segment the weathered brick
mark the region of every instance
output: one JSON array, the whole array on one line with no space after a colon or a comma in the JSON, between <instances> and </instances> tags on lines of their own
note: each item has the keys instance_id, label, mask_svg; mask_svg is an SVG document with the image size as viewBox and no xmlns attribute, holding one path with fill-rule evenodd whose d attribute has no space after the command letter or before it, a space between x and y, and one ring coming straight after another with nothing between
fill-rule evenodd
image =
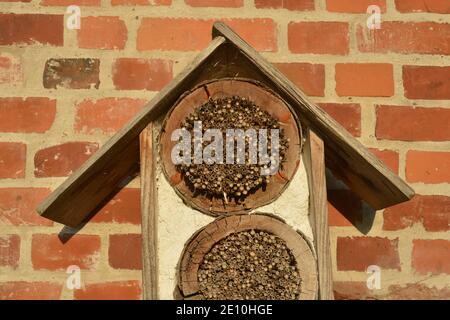
<instances>
[{"instance_id":1,"label":"weathered brick","mask_svg":"<svg viewBox=\"0 0 450 320\"><path fill-rule=\"evenodd\" d=\"M233 8L242 7L243 5L243 0L185 0L185 3L193 7L235 7Z\"/></svg>"},{"instance_id":2,"label":"weathered brick","mask_svg":"<svg viewBox=\"0 0 450 320\"><path fill-rule=\"evenodd\" d=\"M376 110L377 119L376 126L376 138L381 139L411 141L445 141L450 140L450 109L440 108L428 108L401 106L378 106Z\"/></svg>"},{"instance_id":3,"label":"weathered brick","mask_svg":"<svg viewBox=\"0 0 450 320\"><path fill-rule=\"evenodd\" d=\"M346 281L333 281L333 286L334 298L337 300L360 300L367 299L371 297L371 293L367 286L366 282Z\"/></svg>"},{"instance_id":4,"label":"weathered brick","mask_svg":"<svg viewBox=\"0 0 450 320\"><path fill-rule=\"evenodd\" d=\"M173 0L111 0L111 5L115 6L116 5L126 5L130 6L135 5L150 5L154 6L163 5L167 5L165 6L171 5L172 1Z\"/></svg>"},{"instance_id":5,"label":"weathered brick","mask_svg":"<svg viewBox=\"0 0 450 320\"><path fill-rule=\"evenodd\" d=\"M20 14L6 13L4 14L0 14L0 45L29 44L45 44L57 46L63 46L63 32L64 24L63 15L39 14Z\"/></svg>"},{"instance_id":6,"label":"weathered brick","mask_svg":"<svg viewBox=\"0 0 450 320\"><path fill-rule=\"evenodd\" d=\"M413 240L412 261L412 266L415 271L420 274L450 274L450 241L438 239L428 240L417 239Z\"/></svg>"},{"instance_id":7,"label":"weathered brick","mask_svg":"<svg viewBox=\"0 0 450 320\"><path fill-rule=\"evenodd\" d=\"M325 54L346 55L349 51L349 25L345 22L290 22L288 25L288 42L289 50L294 53L300 53Z\"/></svg>"},{"instance_id":8,"label":"weathered brick","mask_svg":"<svg viewBox=\"0 0 450 320\"><path fill-rule=\"evenodd\" d=\"M17 235L0 235L0 267L7 267L15 269L19 266L20 252L20 237ZM1 292L0 295L1 297Z\"/></svg>"},{"instance_id":9,"label":"weathered brick","mask_svg":"<svg viewBox=\"0 0 450 320\"><path fill-rule=\"evenodd\" d=\"M110 17L106 16L94 17L90 16L81 18L81 27L78 31L78 45L80 48L97 49L124 49L127 39L127 28L124 21L118 17Z\"/></svg>"},{"instance_id":10,"label":"weathered brick","mask_svg":"<svg viewBox=\"0 0 450 320\"><path fill-rule=\"evenodd\" d=\"M56 113L56 100L47 98L35 97L25 98L13 97L11 98L0 98L0 132L17 132L28 133L32 132L41 133L45 132L50 129L54 121Z\"/></svg>"},{"instance_id":11,"label":"weathered brick","mask_svg":"<svg viewBox=\"0 0 450 320\"><path fill-rule=\"evenodd\" d=\"M298 11L309 11L314 10L315 7L314 0L255 0L255 4L256 8L270 8L281 9L281 8L289 10Z\"/></svg>"},{"instance_id":12,"label":"weathered brick","mask_svg":"<svg viewBox=\"0 0 450 320\"><path fill-rule=\"evenodd\" d=\"M390 169L394 172L398 174L399 168L399 156L398 152L392 150L382 149L384 150L379 149L372 148L368 149L378 158Z\"/></svg>"},{"instance_id":13,"label":"weathered brick","mask_svg":"<svg viewBox=\"0 0 450 320\"><path fill-rule=\"evenodd\" d=\"M141 243L142 239L140 234L114 234L109 236L109 249L108 253L109 259L109 264L112 268L119 269L127 269L138 270L142 269L142 264Z\"/></svg>"},{"instance_id":14,"label":"weathered brick","mask_svg":"<svg viewBox=\"0 0 450 320\"><path fill-rule=\"evenodd\" d=\"M141 297L141 287L139 281L132 280L130 281L119 281L99 283L91 283L85 284L82 288L74 290L74 299L77 300L139 300Z\"/></svg>"},{"instance_id":15,"label":"weathered brick","mask_svg":"<svg viewBox=\"0 0 450 320\"><path fill-rule=\"evenodd\" d=\"M26 145L22 143L16 142L0 142L0 179L10 178L12 179L25 178L26 154Z\"/></svg>"},{"instance_id":16,"label":"weathered brick","mask_svg":"<svg viewBox=\"0 0 450 320\"><path fill-rule=\"evenodd\" d=\"M36 207L50 194L50 190L46 188L0 188L0 225L29 226L49 226L53 225L53 221L41 217L36 211Z\"/></svg>"},{"instance_id":17,"label":"weathered brick","mask_svg":"<svg viewBox=\"0 0 450 320\"><path fill-rule=\"evenodd\" d=\"M349 132L354 136L359 137L361 134L361 108L359 104L351 104L341 103L343 104L335 103L320 103L319 106L326 112L331 116L338 122Z\"/></svg>"},{"instance_id":18,"label":"weathered brick","mask_svg":"<svg viewBox=\"0 0 450 320\"><path fill-rule=\"evenodd\" d=\"M6 84L10 85L15 86L19 85L23 83L23 72L21 62L19 58L3 53L0 56L0 85Z\"/></svg>"},{"instance_id":19,"label":"weathered brick","mask_svg":"<svg viewBox=\"0 0 450 320\"><path fill-rule=\"evenodd\" d=\"M392 52L406 54L414 53L423 54L439 54L446 55L450 54L450 23L420 22L409 22L387 21L382 23L382 28L379 29L369 30L365 24L358 25L357 30L357 40L359 50L363 52L372 52L387 53Z\"/></svg>"},{"instance_id":20,"label":"weathered brick","mask_svg":"<svg viewBox=\"0 0 450 320\"><path fill-rule=\"evenodd\" d=\"M389 97L394 95L394 90L393 67L391 64L381 63L339 63L335 65L336 73L336 91L339 96L362 96Z\"/></svg>"},{"instance_id":21,"label":"weathered brick","mask_svg":"<svg viewBox=\"0 0 450 320\"><path fill-rule=\"evenodd\" d=\"M393 231L408 228L420 222L426 230L431 232L436 231L448 231L450 228L450 197L437 195L415 195L412 200L390 207L385 209L383 215L383 230Z\"/></svg>"},{"instance_id":22,"label":"weathered brick","mask_svg":"<svg viewBox=\"0 0 450 320\"><path fill-rule=\"evenodd\" d=\"M62 283L44 282L11 281L9 282L0 282L0 300L55 300L60 299L61 294L62 290Z\"/></svg>"},{"instance_id":23,"label":"weathered brick","mask_svg":"<svg viewBox=\"0 0 450 320\"><path fill-rule=\"evenodd\" d=\"M349 270L360 271L365 271L371 265L376 265L383 269L395 269L400 270L400 263L398 249L398 238L392 239L377 237L337 237L337 269L341 271Z\"/></svg>"},{"instance_id":24,"label":"weathered brick","mask_svg":"<svg viewBox=\"0 0 450 320\"><path fill-rule=\"evenodd\" d=\"M421 151L411 150L407 152L406 163L406 175L407 181L412 182L435 183L450 183L450 152L441 152Z\"/></svg>"},{"instance_id":25,"label":"weathered brick","mask_svg":"<svg viewBox=\"0 0 450 320\"><path fill-rule=\"evenodd\" d=\"M88 89L94 86L97 90L100 84L99 73L100 59L80 58L65 58L63 59L50 59L46 61L43 77L43 82L44 88L53 89L60 87L71 89Z\"/></svg>"},{"instance_id":26,"label":"weathered brick","mask_svg":"<svg viewBox=\"0 0 450 320\"><path fill-rule=\"evenodd\" d=\"M173 64L171 60L153 59L121 58L115 60L112 69L113 82L116 89L121 90L144 90L159 91L172 80L173 75L172 70Z\"/></svg>"},{"instance_id":27,"label":"weathered brick","mask_svg":"<svg viewBox=\"0 0 450 320\"><path fill-rule=\"evenodd\" d=\"M414 12L424 12L450 14L450 2L447 0L395 0L395 5L397 10L403 13Z\"/></svg>"},{"instance_id":28,"label":"weathered brick","mask_svg":"<svg viewBox=\"0 0 450 320\"><path fill-rule=\"evenodd\" d=\"M275 67L279 69L284 75L309 96L324 96L325 82L325 69L324 65L320 64L300 63L274 63Z\"/></svg>"},{"instance_id":29,"label":"weathered brick","mask_svg":"<svg viewBox=\"0 0 450 320\"><path fill-rule=\"evenodd\" d=\"M192 51L201 50L205 48L211 40L211 28L215 20L200 20L185 18L143 18L137 34L137 48L139 51L150 50L163 50ZM276 25L273 20L267 18L261 19L257 19L221 19L225 22L238 33L242 38L250 43L256 50L263 51L277 51L276 34Z\"/></svg>"},{"instance_id":30,"label":"weathered brick","mask_svg":"<svg viewBox=\"0 0 450 320\"><path fill-rule=\"evenodd\" d=\"M96 235L75 235L65 243L62 243L57 234L34 234L32 237L31 258L34 269L44 269L53 270L66 269L71 265L76 265L81 269L95 269L99 263L100 255L100 245L101 247L100 237Z\"/></svg>"},{"instance_id":31,"label":"weathered brick","mask_svg":"<svg viewBox=\"0 0 450 320\"><path fill-rule=\"evenodd\" d=\"M428 287L427 285L420 283L411 283L406 285L400 285L396 284L394 285L390 285L388 289L390 294L385 298L392 300L450 300L450 288L446 287L439 289L435 287Z\"/></svg>"},{"instance_id":32,"label":"weathered brick","mask_svg":"<svg viewBox=\"0 0 450 320\"><path fill-rule=\"evenodd\" d=\"M104 99L95 100L87 99L80 102L76 106L75 131L90 134L94 133L99 131L108 134L114 133L124 126L138 111L140 111L147 101L143 99L119 98L102 98Z\"/></svg>"},{"instance_id":33,"label":"weathered brick","mask_svg":"<svg viewBox=\"0 0 450 320\"><path fill-rule=\"evenodd\" d=\"M450 99L450 66L446 66L442 67L438 66L411 66L403 66L403 83L406 97L412 99L428 99L432 100L441 99Z\"/></svg>"},{"instance_id":34,"label":"weathered brick","mask_svg":"<svg viewBox=\"0 0 450 320\"><path fill-rule=\"evenodd\" d=\"M120 223L128 223L138 225L141 223L140 189L141 188L124 188L118 193L94 216L90 222L97 222Z\"/></svg>"},{"instance_id":35,"label":"weathered brick","mask_svg":"<svg viewBox=\"0 0 450 320\"><path fill-rule=\"evenodd\" d=\"M49 147L38 151L35 155L34 160L35 168L34 172L36 177L56 177L67 176L80 167L98 148L98 144L89 142L69 142Z\"/></svg>"},{"instance_id":36,"label":"weathered brick","mask_svg":"<svg viewBox=\"0 0 450 320\"><path fill-rule=\"evenodd\" d=\"M366 13L369 6L374 5L378 6L381 10L382 13L386 12L386 0L345 0L347 1L339 0L326 0L326 6L327 10L331 12L352 13Z\"/></svg>"},{"instance_id":37,"label":"weathered brick","mask_svg":"<svg viewBox=\"0 0 450 320\"><path fill-rule=\"evenodd\" d=\"M41 0L40 4L46 6L68 6L72 5L83 6L100 6L101 4L101 0Z\"/></svg>"}]
</instances>

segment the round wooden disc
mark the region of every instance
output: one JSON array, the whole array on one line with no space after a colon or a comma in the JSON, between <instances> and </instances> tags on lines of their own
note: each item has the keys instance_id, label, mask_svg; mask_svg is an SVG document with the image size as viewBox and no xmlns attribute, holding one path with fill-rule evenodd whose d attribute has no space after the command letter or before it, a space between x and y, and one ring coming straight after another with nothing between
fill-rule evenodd
<instances>
[{"instance_id":1,"label":"round wooden disc","mask_svg":"<svg viewBox=\"0 0 450 320\"><path fill-rule=\"evenodd\" d=\"M217 219L200 230L188 241L182 254L178 270L178 287L180 295L179 298L187 297L194 298L203 298L199 292L198 270L205 256L212 248L216 243L233 233L254 229L255 230L265 231L278 237L285 241L287 246L294 256L301 279L301 287L300 300L313 300L317 298L318 282L318 278L316 262L314 255L307 241L297 232L287 224L275 217L261 213L253 214L240 214L224 217Z\"/></svg>"},{"instance_id":2,"label":"round wooden disc","mask_svg":"<svg viewBox=\"0 0 450 320\"><path fill-rule=\"evenodd\" d=\"M294 175L300 162L301 141L301 134L300 125L288 106L278 97L268 89L253 81L248 80L224 79L203 84L181 97L166 116L160 138L160 153L164 172L169 182L188 205L210 215L217 216L248 211L274 201L287 186ZM181 175L176 169L171 157L172 148L176 145L177 141L171 141L171 135L173 131L180 128L184 120L198 107L207 102L209 98L215 99L233 96L245 97L267 112L281 123L285 137L290 139L289 146L286 151L284 164L265 189L261 188L250 194L242 202L229 201L227 205L223 199L211 198L204 195L195 195L183 179Z\"/></svg>"}]
</instances>

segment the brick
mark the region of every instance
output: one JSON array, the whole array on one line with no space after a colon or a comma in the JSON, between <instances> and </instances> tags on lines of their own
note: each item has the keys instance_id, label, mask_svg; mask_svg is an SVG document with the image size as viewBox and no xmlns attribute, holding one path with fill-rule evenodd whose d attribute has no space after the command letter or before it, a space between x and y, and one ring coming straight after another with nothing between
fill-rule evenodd
<instances>
[{"instance_id":1,"label":"brick","mask_svg":"<svg viewBox=\"0 0 450 320\"><path fill-rule=\"evenodd\" d=\"M20 237L17 235L0 235L0 267L7 267L15 269L19 266L20 252Z\"/></svg>"},{"instance_id":2,"label":"brick","mask_svg":"<svg viewBox=\"0 0 450 320\"><path fill-rule=\"evenodd\" d=\"M450 54L450 23L420 22L409 22L387 21L382 23L382 28L373 30L369 30L365 24L361 24L357 26L357 39L358 47L361 52L368 52L387 53L391 52L405 54L415 53L420 54L437 54L446 55Z\"/></svg>"},{"instance_id":3,"label":"brick","mask_svg":"<svg viewBox=\"0 0 450 320\"><path fill-rule=\"evenodd\" d=\"M185 0L185 3L193 7L235 7L233 8L242 7L243 5L243 0Z\"/></svg>"},{"instance_id":4,"label":"brick","mask_svg":"<svg viewBox=\"0 0 450 320\"><path fill-rule=\"evenodd\" d=\"M0 282L0 300L55 300L60 299L61 294L62 290L62 283L44 282L9 281L11 282Z\"/></svg>"},{"instance_id":5,"label":"brick","mask_svg":"<svg viewBox=\"0 0 450 320\"><path fill-rule=\"evenodd\" d=\"M450 109L440 108L431 108L400 106L378 106L376 110L377 119L376 126L376 138L381 139L411 141L445 141L450 140Z\"/></svg>"},{"instance_id":6,"label":"brick","mask_svg":"<svg viewBox=\"0 0 450 320\"><path fill-rule=\"evenodd\" d=\"M336 91L339 96L358 96L381 97L389 97L394 95L394 90L393 67L391 64L379 63L338 63L335 68L336 72L335 78L336 80Z\"/></svg>"},{"instance_id":7,"label":"brick","mask_svg":"<svg viewBox=\"0 0 450 320\"><path fill-rule=\"evenodd\" d=\"M123 223L128 223L138 225L141 223L140 189L141 188L124 188L118 193L95 215L90 222L94 222Z\"/></svg>"},{"instance_id":8,"label":"brick","mask_svg":"<svg viewBox=\"0 0 450 320\"><path fill-rule=\"evenodd\" d=\"M383 230L392 231L405 229L411 227L416 224L422 224L426 231L432 232L435 231L448 231L450 228L450 197L438 195L415 195L410 201L399 204L385 209L383 213Z\"/></svg>"},{"instance_id":9,"label":"brick","mask_svg":"<svg viewBox=\"0 0 450 320\"><path fill-rule=\"evenodd\" d=\"M20 14L7 13L3 14L0 14L0 45L20 45L24 44L28 45L35 44L39 44L59 46L63 46L64 19L63 15L39 14Z\"/></svg>"},{"instance_id":10,"label":"brick","mask_svg":"<svg viewBox=\"0 0 450 320\"><path fill-rule=\"evenodd\" d=\"M381 10L382 13L386 12L386 0L349 0L345 1L339 0L326 0L326 6L327 10L331 12L350 13L367 13L368 6L374 5L378 6Z\"/></svg>"},{"instance_id":11,"label":"brick","mask_svg":"<svg viewBox=\"0 0 450 320\"><path fill-rule=\"evenodd\" d=\"M65 58L63 59L50 59L46 61L43 77L43 82L44 88L51 89L56 89L59 87L70 89L90 89L93 85L97 90L100 84L99 75L99 69L100 63L99 59L81 58Z\"/></svg>"},{"instance_id":12,"label":"brick","mask_svg":"<svg viewBox=\"0 0 450 320\"><path fill-rule=\"evenodd\" d=\"M111 0L111 5L115 6L116 5L130 5L128 6L137 5L150 5L154 6L163 5L167 5L165 6L171 5L172 1L173 0Z\"/></svg>"},{"instance_id":13,"label":"brick","mask_svg":"<svg viewBox=\"0 0 450 320\"><path fill-rule=\"evenodd\" d=\"M35 234L32 236L31 251L31 258L34 269L40 269L55 270L66 269L71 265L76 265L81 269L95 269L99 263L101 242L99 236L95 235L81 235L77 234L63 244L56 234Z\"/></svg>"},{"instance_id":14,"label":"brick","mask_svg":"<svg viewBox=\"0 0 450 320\"><path fill-rule=\"evenodd\" d=\"M372 148L368 149L379 159L390 169L395 173L398 174L399 168L399 156L398 152L392 150L382 149L384 150L379 149Z\"/></svg>"},{"instance_id":15,"label":"brick","mask_svg":"<svg viewBox=\"0 0 450 320\"><path fill-rule=\"evenodd\" d=\"M98 132L109 134L115 133L121 128L146 104L147 100L142 99L120 98L105 98L97 100L86 99L76 104L75 131L87 134L92 134Z\"/></svg>"},{"instance_id":16,"label":"brick","mask_svg":"<svg viewBox=\"0 0 450 320\"><path fill-rule=\"evenodd\" d=\"M78 31L77 37L78 41L78 46L81 48L96 49L124 49L127 39L127 28L124 21L117 17L108 17L104 16L98 17L92 17L90 16L81 18L81 27Z\"/></svg>"},{"instance_id":17,"label":"brick","mask_svg":"<svg viewBox=\"0 0 450 320\"><path fill-rule=\"evenodd\" d=\"M430 240L425 240L417 239L413 240L412 261L412 266L415 271L420 274L450 274L450 241L438 239Z\"/></svg>"},{"instance_id":18,"label":"brick","mask_svg":"<svg viewBox=\"0 0 450 320\"><path fill-rule=\"evenodd\" d=\"M255 4L256 8L272 8L279 9L281 8L289 10L298 11L310 11L315 9L314 0L255 0Z\"/></svg>"},{"instance_id":19,"label":"brick","mask_svg":"<svg viewBox=\"0 0 450 320\"><path fill-rule=\"evenodd\" d=\"M25 177L26 157L26 145L22 143L10 142L0 142L0 179L4 179L9 178L14 179L23 178Z\"/></svg>"},{"instance_id":20,"label":"brick","mask_svg":"<svg viewBox=\"0 0 450 320\"><path fill-rule=\"evenodd\" d=\"M450 288L446 287L439 289L435 287L429 287L424 284L418 283L411 283L403 286L398 284L392 285L388 287L389 293L386 299L395 300L450 300Z\"/></svg>"},{"instance_id":21,"label":"brick","mask_svg":"<svg viewBox=\"0 0 450 320\"><path fill-rule=\"evenodd\" d=\"M14 97L10 98L0 98L0 132L35 133L43 133L50 129L55 119L56 111L56 100L42 97L33 97L25 98Z\"/></svg>"},{"instance_id":22,"label":"brick","mask_svg":"<svg viewBox=\"0 0 450 320\"><path fill-rule=\"evenodd\" d=\"M109 236L109 249L108 253L109 259L109 264L112 268L119 269L127 269L138 270L142 269L141 250L141 234L115 234Z\"/></svg>"},{"instance_id":23,"label":"brick","mask_svg":"<svg viewBox=\"0 0 450 320\"><path fill-rule=\"evenodd\" d=\"M376 265L383 269L395 269L400 270L400 263L398 249L398 238L392 239L377 237L337 237L337 269L340 271L347 271L351 270L358 271L365 271L371 265Z\"/></svg>"},{"instance_id":24,"label":"brick","mask_svg":"<svg viewBox=\"0 0 450 320\"><path fill-rule=\"evenodd\" d=\"M346 281L334 281L333 286L334 298L337 300L359 300L368 299L371 295L370 291L367 286L366 282Z\"/></svg>"},{"instance_id":25,"label":"brick","mask_svg":"<svg viewBox=\"0 0 450 320\"><path fill-rule=\"evenodd\" d=\"M0 225L27 226L53 226L53 221L43 218L36 212L36 208L50 193L50 189L46 188L0 188Z\"/></svg>"},{"instance_id":26,"label":"brick","mask_svg":"<svg viewBox=\"0 0 450 320\"><path fill-rule=\"evenodd\" d=\"M447 0L395 0L395 5L397 10L403 13L416 12L426 12L435 13L450 14L450 2Z\"/></svg>"},{"instance_id":27,"label":"brick","mask_svg":"<svg viewBox=\"0 0 450 320\"><path fill-rule=\"evenodd\" d=\"M129 280L131 281L119 281L99 283L90 283L85 285L80 289L76 289L74 292L74 299L77 300L139 300L141 297L141 287L139 281Z\"/></svg>"},{"instance_id":28,"label":"brick","mask_svg":"<svg viewBox=\"0 0 450 320\"><path fill-rule=\"evenodd\" d=\"M196 51L204 49L208 45L211 40L211 28L215 20L198 20L186 18L143 18L139 27L137 37L137 48L139 51L154 50ZM243 39L247 41L258 51L277 51L276 30L276 23L271 19L265 18L263 19L224 19L222 20L231 26Z\"/></svg>"},{"instance_id":29,"label":"brick","mask_svg":"<svg viewBox=\"0 0 450 320\"><path fill-rule=\"evenodd\" d=\"M403 83L406 97L410 99L428 99L432 100L441 99L450 99L450 66L443 67L435 66L403 66Z\"/></svg>"},{"instance_id":30,"label":"brick","mask_svg":"<svg viewBox=\"0 0 450 320\"><path fill-rule=\"evenodd\" d=\"M72 5L83 6L100 6L101 4L101 0L41 0L40 4L44 6L68 6Z\"/></svg>"},{"instance_id":31,"label":"brick","mask_svg":"<svg viewBox=\"0 0 450 320\"><path fill-rule=\"evenodd\" d=\"M327 191L328 204L328 208L329 226L347 226L358 225L363 222L363 214L361 198L360 200L352 191L348 190L341 190L331 189Z\"/></svg>"},{"instance_id":32,"label":"brick","mask_svg":"<svg viewBox=\"0 0 450 320\"><path fill-rule=\"evenodd\" d=\"M94 152L98 150L98 144L89 142L69 142L39 150L35 155L34 160L35 168L34 172L36 177L61 177L70 175L84 163Z\"/></svg>"},{"instance_id":33,"label":"brick","mask_svg":"<svg viewBox=\"0 0 450 320\"><path fill-rule=\"evenodd\" d=\"M300 63L274 63L275 67L279 69L282 73L306 94L310 96L324 96L325 84L325 69L324 65L320 64Z\"/></svg>"},{"instance_id":34,"label":"brick","mask_svg":"<svg viewBox=\"0 0 450 320\"><path fill-rule=\"evenodd\" d=\"M316 54L323 54L346 55L349 51L349 28L348 23L344 22L290 22L288 25L288 47L291 52L305 54L309 53Z\"/></svg>"},{"instance_id":35,"label":"brick","mask_svg":"<svg viewBox=\"0 0 450 320\"><path fill-rule=\"evenodd\" d=\"M439 152L419 151L411 150L407 152L406 161L406 177L407 181L412 182L435 183L450 183L450 152Z\"/></svg>"},{"instance_id":36,"label":"brick","mask_svg":"<svg viewBox=\"0 0 450 320\"><path fill-rule=\"evenodd\" d=\"M173 64L171 60L153 59L121 58L118 58L114 62L112 69L113 82L116 89L121 90L144 90L159 91L172 80L173 74Z\"/></svg>"},{"instance_id":37,"label":"brick","mask_svg":"<svg viewBox=\"0 0 450 320\"><path fill-rule=\"evenodd\" d=\"M3 53L0 56L0 85L5 84L15 86L19 85L23 83L23 72L21 63L19 58L9 55Z\"/></svg>"},{"instance_id":38,"label":"brick","mask_svg":"<svg viewBox=\"0 0 450 320\"><path fill-rule=\"evenodd\" d=\"M361 108L359 104L349 104L341 103L343 104L335 103L320 103L319 106L332 117L338 122L350 133L355 137L359 137L361 134Z\"/></svg>"}]
</instances>

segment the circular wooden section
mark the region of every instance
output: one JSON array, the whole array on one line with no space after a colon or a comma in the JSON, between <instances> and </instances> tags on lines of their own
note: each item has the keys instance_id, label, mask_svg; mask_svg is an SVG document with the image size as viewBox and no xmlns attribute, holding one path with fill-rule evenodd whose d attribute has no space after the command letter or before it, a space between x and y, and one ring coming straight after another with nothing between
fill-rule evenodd
<instances>
[{"instance_id":1,"label":"circular wooden section","mask_svg":"<svg viewBox=\"0 0 450 320\"><path fill-rule=\"evenodd\" d=\"M274 235L285 241L287 247L292 253L295 259L298 271L302 280L301 287L300 300L315 300L318 288L316 262L313 254L308 244L304 238L287 224L272 216L261 214L239 214L220 218L209 224L194 235L188 242L183 252L179 263L178 278L178 282L179 298L189 297L189 299L200 299L204 296L199 292L198 274L199 266L202 264L204 257L216 243L233 233L251 230L260 230Z\"/></svg>"},{"instance_id":2,"label":"circular wooden section","mask_svg":"<svg viewBox=\"0 0 450 320\"><path fill-rule=\"evenodd\" d=\"M203 84L182 96L166 116L160 138L160 153L164 172L169 182L188 205L205 213L214 216L248 211L271 202L275 200L287 186L294 175L300 162L301 140L301 131L297 120L287 105L278 97L268 89L264 88L259 84L249 80L224 79ZM174 130L179 129L186 117L192 113L194 109L204 104L210 98L214 99L231 96L237 96L244 97L252 101L262 109L266 111L280 123L285 137L289 139L289 144L282 167L273 177L271 182L267 184L266 188L261 188L246 197L245 201L239 202L231 201L227 203L222 199L210 198L204 195L195 194L185 183L182 176L176 169L171 157L172 148L176 145L177 141L171 141L171 135Z\"/></svg>"}]
</instances>

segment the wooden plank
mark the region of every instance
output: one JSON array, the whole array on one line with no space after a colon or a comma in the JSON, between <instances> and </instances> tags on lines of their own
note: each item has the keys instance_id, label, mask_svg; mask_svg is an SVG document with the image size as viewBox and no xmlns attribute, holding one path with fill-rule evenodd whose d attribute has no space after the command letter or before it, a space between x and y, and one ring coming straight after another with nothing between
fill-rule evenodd
<instances>
[{"instance_id":1,"label":"wooden plank","mask_svg":"<svg viewBox=\"0 0 450 320\"><path fill-rule=\"evenodd\" d=\"M304 146L304 158L308 176L310 200L310 221L314 236L314 242L316 251L318 268L319 288L319 299L324 300L333 300L333 285L329 231L328 222L327 197L326 187L325 166L324 144L321 138L308 128L307 130L306 139Z\"/></svg>"},{"instance_id":2,"label":"wooden plank","mask_svg":"<svg viewBox=\"0 0 450 320\"><path fill-rule=\"evenodd\" d=\"M141 187L142 241L142 258L143 300L154 300L158 299L158 280L157 227L157 204L156 181L156 169L157 150L154 137L152 122L147 127L140 135L140 175Z\"/></svg>"},{"instance_id":3,"label":"wooden plank","mask_svg":"<svg viewBox=\"0 0 450 320\"><path fill-rule=\"evenodd\" d=\"M335 175L342 179L356 194L367 202L375 209L379 209L405 201L413 197L414 192L404 181L391 171L377 158L339 124L319 107L312 102L287 78L263 58L241 38L222 22L216 22L213 27L213 37L222 36L226 38L228 42L234 45L241 55L233 61L229 58L228 63L238 70L237 64L246 65L250 64L254 66L253 71L259 72L265 83L277 91L295 110L301 121L315 130L324 141L326 162ZM250 70L247 65L246 70Z\"/></svg>"},{"instance_id":4,"label":"wooden plank","mask_svg":"<svg viewBox=\"0 0 450 320\"><path fill-rule=\"evenodd\" d=\"M139 141L138 136L151 120L170 108L185 90L192 87L192 83L198 78L200 72L211 57L225 41L222 37L216 37L209 46L198 55L193 62L189 65L168 85L162 90L126 125L108 141L70 177L62 184L43 202L39 206L37 210L42 216L75 228L96 212L103 203L117 192L130 175L134 175L139 169Z\"/></svg>"}]
</instances>

